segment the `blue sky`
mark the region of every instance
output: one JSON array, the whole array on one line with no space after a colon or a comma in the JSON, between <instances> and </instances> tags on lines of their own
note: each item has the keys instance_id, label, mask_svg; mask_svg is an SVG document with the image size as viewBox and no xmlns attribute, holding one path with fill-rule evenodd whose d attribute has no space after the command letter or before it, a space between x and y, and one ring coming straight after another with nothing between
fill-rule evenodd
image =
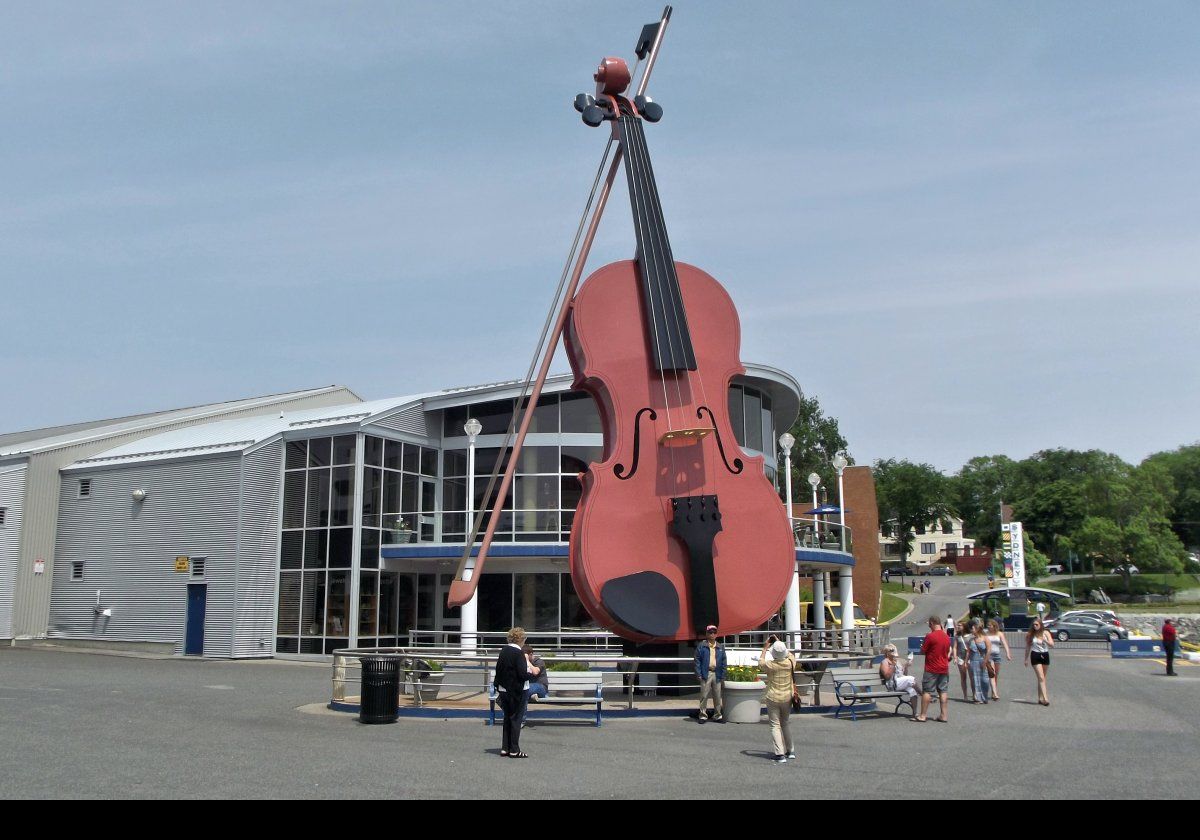
<instances>
[{"instance_id":1,"label":"blue sky","mask_svg":"<svg viewBox=\"0 0 1200 840\"><path fill-rule=\"evenodd\" d=\"M662 11L656 3L210 3L1 3L0 268L5 383L0 429L8 431L340 382L371 399L523 374L603 146L603 132L585 128L570 105L603 54L629 55L639 29ZM1187 3L679 3L650 89L667 114L647 131L676 257L705 268L729 288L743 318L743 358L788 369L840 422L858 462L901 456L953 471L974 454L1021 456L1045 447L1103 448L1129 459L1200 440L1200 327L1199 6ZM632 255L632 231L623 187L615 194L590 266Z\"/></svg>"}]
</instances>

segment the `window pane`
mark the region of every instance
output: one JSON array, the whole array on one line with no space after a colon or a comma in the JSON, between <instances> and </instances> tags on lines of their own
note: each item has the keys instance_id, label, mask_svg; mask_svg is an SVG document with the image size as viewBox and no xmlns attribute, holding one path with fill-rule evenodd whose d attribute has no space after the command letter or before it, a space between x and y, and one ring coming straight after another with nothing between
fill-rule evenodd
<instances>
[{"instance_id":1,"label":"window pane","mask_svg":"<svg viewBox=\"0 0 1200 840\"><path fill-rule=\"evenodd\" d=\"M310 529L305 532L304 555L304 565L306 569L316 568L325 569L328 546L328 531L324 529Z\"/></svg>"},{"instance_id":2,"label":"window pane","mask_svg":"<svg viewBox=\"0 0 1200 840\"><path fill-rule=\"evenodd\" d=\"M353 467L337 467L332 472L332 492L330 524L335 526L351 524L351 514L353 490Z\"/></svg>"},{"instance_id":3,"label":"window pane","mask_svg":"<svg viewBox=\"0 0 1200 840\"><path fill-rule=\"evenodd\" d=\"M573 475L582 472L586 472L591 463L601 462L603 455L602 446L563 446L561 452L561 472Z\"/></svg>"},{"instance_id":4,"label":"window pane","mask_svg":"<svg viewBox=\"0 0 1200 840\"><path fill-rule=\"evenodd\" d=\"M590 395L585 393L574 392L561 395L561 429L563 433L598 433L602 431L599 414Z\"/></svg>"},{"instance_id":5,"label":"window pane","mask_svg":"<svg viewBox=\"0 0 1200 840\"><path fill-rule=\"evenodd\" d=\"M342 435L333 439L333 464L350 464L354 463L355 457L356 439L356 435Z\"/></svg>"},{"instance_id":6,"label":"window pane","mask_svg":"<svg viewBox=\"0 0 1200 840\"><path fill-rule=\"evenodd\" d=\"M498 494L498 490L501 484L499 477L496 481L492 492L489 497L485 500L484 495L489 483L489 477L477 477L475 483L474 505L476 510L485 509L491 509ZM511 508L512 504L512 488L511 485L505 498L504 508Z\"/></svg>"},{"instance_id":7,"label":"window pane","mask_svg":"<svg viewBox=\"0 0 1200 840\"><path fill-rule=\"evenodd\" d=\"M360 582L359 625L360 645L371 643L378 634L378 610L379 602L377 590L378 580L378 572L360 572Z\"/></svg>"},{"instance_id":8,"label":"window pane","mask_svg":"<svg viewBox=\"0 0 1200 840\"><path fill-rule=\"evenodd\" d=\"M559 600L559 573L554 573L514 574L514 620L517 625L529 630L559 630L558 614Z\"/></svg>"},{"instance_id":9,"label":"window pane","mask_svg":"<svg viewBox=\"0 0 1200 840\"><path fill-rule=\"evenodd\" d=\"M348 627L350 588L349 571L329 572L327 619L326 624L326 636L339 637L348 637Z\"/></svg>"},{"instance_id":10,"label":"window pane","mask_svg":"<svg viewBox=\"0 0 1200 840\"><path fill-rule=\"evenodd\" d=\"M448 450L443 453L443 475L449 477L462 477L467 475L467 469L468 463L467 452L463 450Z\"/></svg>"},{"instance_id":11,"label":"window pane","mask_svg":"<svg viewBox=\"0 0 1200 840\"><path fill-rule=\"evenodd\" d=\"M555 433L559 432L558 421L558 394L540 396L535 410L528 431L532 433ZM529 402L527 397L522 405L528 406Z\"/></svg>"},{"instance_id":12,"label":"window pane","mask_svg":"<svg viewBox=\"0 0 1200 840\"><path fill-rule=\"evenodd\" d=\"M285 479L283 509L283 528L298 528L304 526L305 482L306 471L285 473Z\"/></svg>"},{"instance_id":13,"label":"window pane","mask_svg":"<svg viewBox=\"0 0 1200 840\"><path fill-rule=\"evenodd\" d=\"M761 399L757 391L750 389L745 389L745 397L744 404L745 410L746 448L764 452L761 422L755 422L760 417L761 407Z\"/></svg>"},{"instance_id":14,"label":"window pane","mask_svg":"<svg viewBox=\"0 0 1200 840\"><path fill-rule=\"evenodd\" d=\"M555 509L559 508L558 499L559 476L518 476L515 480L515 508L523 510L544 509Z\"/></svg>"},{"instance_id":15,"label":"window pane","mask_svg":"<svg viewBox=\"0 0 1200 840\"><path fill-rule=\"evenodd\" d=\"M363 527L380 527L383 510L382 499L383 470L367 467L364 471L364 483L362 503Z\"/></svg>"},{"instance_id":16,"label":"window pane","mask_svg":"<svg viewBox=\"0 0 1200 840\"><path fill-rule=\"evenodd\" d=\"M522 448L521 454L518 463L517 473L559 473L559 451L557 446L545 447L526 446Z\"/></svg>"},{"instance_id":17,"label":"window pane","mask_svg":"<svg viewBox=\"0 0 1200 840\"><path fill-rule=\"evenodd\" d=\"M490 476L495 466L500 452L499 448L487 448L477 447L476 452L475 475L477 478L481 476ZM511 456L511 450L506 450L504 461L501 467L502 471L507 465Z\"/></svg>"},{"instance_id":18,"label":"window pane","mask_svg":"<svg viewBox=\"0 0 1200 840\"><path fill-rule=\"evenodd\" d=\"M513 400L502 400L476 405L471 407L472 416L480 422L482 426L481 434L487 435L492 434L505 434L512 419Z\"/></svg>"},{"instance_id":19,"label":"window pane","mask_svg":"<svg viewBox=\"0 0 1200 840\"><path fill-rule=\"evenodd\" d=\"M430 477L436 477L438 473L438 450L426 447L421 448L420 468L421 474Z\"/></svg>"},{"instance_id":20,"label":"window pane","mask_svg":"<svg viewBox=\"0 0 1200 840\"><path fill-rule=\"evenodd\" d=\"M562 629L592 629L599 626L587 611L578 597L569 574L563 574L561 578L561 613Z\"/></svg>"},{"instance_id":21,"label":"window pane","mask_svg":"<svg viewBox=\"0 0 1200 840\"><path fill-rule=\"evenodd\" d=\"M329 568L347 568L351 567L352 553L353 528L334 528L329 531Z\"/></svg>"},{"instance_id":22,"label":"window pane","mask_svg":"<svg viewBox=\"0 0 1200 840\"><path fill-rule=\"evenodd\" d=\"M578 505L582 491L582 484L577 478L569 476L562 476L560 480L561 484L561 508L564 510L569 510L573 511Z\"/></svg>"},{"instance_id":23,"label":"window pane","mask_svg":"<svg viewBox=\"0 0 1200 840\"><path fill-rule=\"evenodd\" d=\"M303 572L301 611L301 634L307 636L320 636L323 632L325 608L325 572Z\"/></svg>"},{"instance_id":24,"label":"window pane","mask_svg":"<svg viewBox=\"0 0 1200 840\"><path fill-rule=\"evenodd\" d=\"M418 491L419 477L407 474L402 474L401 482L402 486L401 512L406 513L414 513L418 511L419 498Z\"/></svg>"},{"instance_id":25,"label":"window pane","mask_svg":"<svg viewBox=\"0 0 1200 840\"><path fill-rule=\"evenodd\" d=\"M286 469L301 469L307 466L307 440L299 440L297 441L288 441L286 448Z\"/></svg>"},{"instance_id":26,"label":"window pane","mask_svg":"<svg viewBox=\"0 0 1200 840\"><path fill-rule=\"evenodd\" d=\"M402 452L403 446L401 442L388 440L385 444L384 457L384 466L389 469L400 470L402 467Z\"/></svg>"},{"instance_id":27,"label":"window pane","mask_svg":"<svg viewBox=\"0 0 1200 840\"><path fill-rule=\"evenodd\" d=\"M381 636L394 636L397 632L396 628L398 596L397 585L397 574L384 571L381 576L378 610L379 620L379 632Z\"/></svg>"},{"instance_id":28,"label":"window pane","mask_svg":"<svg viewBox=\"0 0 1200 840\"><path fill-rule=\"evenodd\" d=\"M308 471L306 526L311 527L322 527L329 525L329 500L331 477L329 469L320 469Z\"/></svg>"},{"instance_id":29,"label":"window pane","mask_svg":"<svg viewBox=\"0 0 1200 840\"><path fill-rule=\"evenodd\" d=\"M384 472L383 485L383 514L393 514L401 512L401 498L402 474L388 470Z\"/></svg>"},{"instance_id":30,"label":"window pane","mask_svg":"<svg viewBox=\"0 0 1200 840\"><path fill-rule=\"evenodd\" d=\"M372 528L364 528L361 533L360 564L362 568L378 568L381 536L379 531Z\"/></svg>"},{"instance_id":31,"label":"window pane","mask_svg":"<svg viewBox=\"0 0 1200 840\"><path fill-rule=\"evenodd\" d=\"M301 569L303 561L303 531L287 531L282 534L280 565L281 569Z\"/></svg>"},{"instance_id":32,"label":"window pane","mask_svg":"<svg viewBox=\"0 0 1200 840\"><path fill-rule=\"evenodd\" d=\"M443 437L460 437L465 436L464 426L469 418L469 411L467 406L455 406L443 410Z\"/></svg>"},{"instance_id":33,"label":"window pane","mask_svg":"<svg viewBox=\"0 0 1200 840\"><path fill-rule=\"evenodd\" d=\"M737 442L742 446L746 446L744 419L744 413L742 389L737 386L730 386L728 398L730 419Z\"/></svg>"},{"instance_id":34,"label":"window pane","mask_svg":"<svg viewBox=\"0 0 1200 840\"><path fill-rule=\"evenodd\" d=\"M509 574L494 574L484 573L480 579L478 589L478 629L482 632L506 631L512 627L512 588L513 576Z\"/></svg>"},{"instance_id":35,"label":"window pane","mask_svg":"<svg viewBox=\"0 0 1200 840\"><path fill-rule=\"evenodd\" d=\"M320 467L329 466L331 463L332 452L331 454L332 438L317 438L309 441L309 467Z\"/></svg>"},{"instance_id":36,"label":"window pane","mask_svg":"<svg viewBox=\"0 0 1200 840\"><path fill-rule=\"evenodd\" d=\"M384 443L383 439L373 436L366 436L364 442L364 463L369 466L382 466L383 454Z\"/></svg>"},{"instance_id":37,"label":"window pane","mask_svg":"<svg viewBox=\"0 0 1200 840\"><path fill-rule=\"evenodd\" d=\"M466 479L462 478L444 479L442 484L443 492L442 508L446 511L466 511Z\"/></svg>"},{"instance_id":38,"label":"window pane","mask_svg":"<svg viewBox=\"0 0 1200 840\"><path fill-rule=\"evenodd\" d=\"M413 473L419 473L421 464L420 459L421 447L410 443L403 444L403 471Z\"/></svg>"},{"instance_id":39,"label":"window pane","mask_svg":"<svg viewBox=\"0 0 1200 840\"><path fill-rule=\"evenodd\" d=\"M278 607L278 633L284 635L298 635L300 630L301 573L284 573L280 575Z\"/></svg>"}]
</instances>

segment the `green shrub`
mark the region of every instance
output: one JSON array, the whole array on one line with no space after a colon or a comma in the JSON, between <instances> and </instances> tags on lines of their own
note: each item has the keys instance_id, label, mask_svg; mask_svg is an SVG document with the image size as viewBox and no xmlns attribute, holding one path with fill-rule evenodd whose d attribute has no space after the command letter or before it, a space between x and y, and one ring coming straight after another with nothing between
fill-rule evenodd
<instances>
[{"instance_id":1,"label":"green shrub","mask_svg":"<svg viewBox=\"0 0 1200 840\"><path fill-rule=\"evenodd\" d=\"M587 662L571 661L555 661L547 665L547 670L551 672L585 672L589 670L589 666Z\"/></svg>"},{"instance_id":2,"label":"green shrub","mask_svg":"<svg viewBox=\"0 0 1200 840\"><path fill-rule=\"evenodd\" d=\"M758 666L751 665L735 666L727 666L725 682L757 682L759 670Z\"/></svg>"}]
</instances>

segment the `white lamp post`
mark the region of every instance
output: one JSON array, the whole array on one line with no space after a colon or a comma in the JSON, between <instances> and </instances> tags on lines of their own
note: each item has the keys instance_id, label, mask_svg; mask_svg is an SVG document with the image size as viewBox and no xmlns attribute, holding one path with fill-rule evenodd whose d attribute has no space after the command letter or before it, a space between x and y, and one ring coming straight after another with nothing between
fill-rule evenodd
<instances>
[{"instance_id":1,"label":"white lamp post","mask_svg":"<svg viewBox=\"0 0 1200 840\"><path fill-rule=\"evenodd\" d=\"M466 493L466 529L468 537L473 527L474 510L475 450L476 440L482 429L481 422L471 417L463 426L468 439L468 483ZM470 600L461 607L461 643L463 653L474 653L477 648L478 616L478 588ZM474 574L474 558L471 557L463 576L469 580Z\"/></svg>"},{"instance_id":2,"label":"white lamp post","mask_svg":"<svg viewBox=\"0 0 1200 840\"><path fill-rule=\"evenodd\" d=\"M786 432L779 437L779 444L784 453L785 469L786 507L789 525L793 533L793 546L790 550L793 573L785 602L785 629L789 636L789 647L797 649L796 634L801 628L799 588L799 572L795 562L791 460L790 454L795 442L794 436Z\"/></svg>"},{"instance_id":3,"label":"white lamp post","mask_svg":"<svg viewBox=\"0 0 1200 840\"><path fill-rule=\"evenodd\" d=\"M854 606L852 568L843 566L839 571L839 595L842 607L843 647L848 650L850 646L851 629L856 628ZM849 462L844 451L838 451L832 459L832 464L837 472L838 480L838 496L841 537L841 549L844 554L847 548L845 524L845 513L843 473Z\"/></svg>"},{"instance_id":4,"label":"white lamp post","mask_svg":"<svg viewBox=\"0 0 1200 840\"><path fill-rule=\"evenodd\" d=\"M813 587L813 622L815 629L824 630L826 626L825 619L825 602L826 598L825 575L824 571L817 571L812 575ZM814 511L818 506L818 500L817 491L822 479L816 472L811 472L807 478L812 490L812 504ZM814 526L814 538L817 545L819 545L819 539Z\"/></svg>"}]
</instances>

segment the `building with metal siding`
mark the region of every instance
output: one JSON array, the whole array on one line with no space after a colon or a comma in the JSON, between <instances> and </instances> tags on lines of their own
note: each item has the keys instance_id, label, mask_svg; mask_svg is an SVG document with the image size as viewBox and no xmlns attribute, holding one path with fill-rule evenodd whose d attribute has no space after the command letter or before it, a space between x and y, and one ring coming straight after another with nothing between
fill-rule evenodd
<instances>
[{"instance_id":1,"label":"building with metal siding","mask_svg":"<svg viewBox=\"0 0 1200 840\"><path fill-rule=\"evenodd\" d=\"M395 645L413 631L455 632L461 613L445 608L445 591L468 529L468 510L482 507L484 485L496 460L521 384L508 382L384 400L218 421L145 438L79 459L62 470L50 637L133 644L153 642L184 652L197 603L204 608L203 654L243 657L283 654L327 654L338 647ZM564 558L582 469L602 456L599 418L589 397L572 390L569 375L548 379L477 597L478 631L503 630L515 622L540 631L587 625L590 621L574 593ZM784 372L757 365L733 384L728 397L739 444L751 454L765 454L772 481L775 430L790 426L799 405L799 386ZM461 426L469 415L485 425L476 442L476 474L467 476L467 439ZM74 563L83 563L83 581L70 580ZM78 485L89 479L91 496L79 497ZM176 572L175 557L189 557L188 568ZM203 558L203 575L194 577L196 559Z\"/></svg>"},{"instance_id":2,"label":"building with metal siding","mask_svg":"<svg viewBox=\"0 0 1200 840\"><path fill-rule=\"evenodd\" d=\"M0 561L0 604L9 604L8 620L0 621L0 639L25 640L44 638L47 634L60 488L60 470L71 463L116 446L170 430L208 423L218 418L239 417L276 413L280 410L350 403L360 400L351 390L341 386L327 387L125 417L0 435L0 471L21 467L25 476L20 507L23 513L16 525L17 546L15 560L8 553ZM6 547L14 532L5 533ZM38 572L38 560L43 562L44 571Z\"/></svg>"},{"instance_id":3,"label":"building with metal siding","mask_svg":"<svg viewBox=\"0 0 1200 840\"><path fill-rule=\"evenodd\" d=\"M27 467L23 463L15 466L0 467L0 639L11 636L15 581L20 558L20 537L23 520Z\"/></svg>"}]
</instances>

